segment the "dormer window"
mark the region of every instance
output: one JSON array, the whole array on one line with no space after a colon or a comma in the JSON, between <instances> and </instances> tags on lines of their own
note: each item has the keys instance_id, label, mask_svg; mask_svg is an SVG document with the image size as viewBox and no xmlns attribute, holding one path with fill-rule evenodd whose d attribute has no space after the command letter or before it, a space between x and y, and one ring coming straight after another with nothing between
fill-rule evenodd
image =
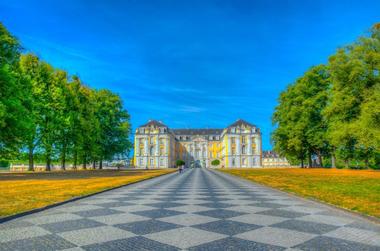
<instances>
[{"instance_id":1,"label":"dormer window","mask_svg":"<svg viewBox=\"0 0 380 251\"><path fill-rule=\"evenodd\" d=\"M234 133L236 132L236 128L234 126L232 129L231 127L231 132Z\"/></svg>"}]
</instances>

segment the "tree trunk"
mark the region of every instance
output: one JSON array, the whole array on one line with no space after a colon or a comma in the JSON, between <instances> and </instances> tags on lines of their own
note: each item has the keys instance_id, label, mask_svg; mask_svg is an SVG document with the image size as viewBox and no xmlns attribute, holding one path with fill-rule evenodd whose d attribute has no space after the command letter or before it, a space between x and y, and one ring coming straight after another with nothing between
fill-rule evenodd
<instances>
[{"instance_id":1,"label":"tree trunk","mask_svg":"<svg viewBox=\"0 0 380 251\"><path fill-rule=\"evenodd\" d=\"M34 171L34 161L33 146L29 145L28 149L29 161L28 171Z\"/></svg>"},{"instance_id":2,"label":"tree trunk","mask_svg":"<svg viewBox=\"0 0 380 251\"><path fill-rule=\"evenodd\" d=\"M87 166L86 163L87 165L86 161L87 163L86 157L84 154L83 159L83 169L86 170L87 168Z\"/></svg>"},{"instance_id":3,"label":"tree trunk","mask_svg":"<svg viewBox=\"0 0 380 251\"><path fill-rule=\"evenodd\" d=\"M311 154L309 151L308 156L308 167L311 168L313 167Z\"/></svg>"},{"instance_id":4,"label":"tree trunk","mask_svg":"<svg viewBox=\"0 0 380 251\"><path fill-rule=\"evenodd\" d=\"M317 152L318 158L318 159L320 167L323 167L323 161L322 156L320 152L320 151Z\"/></svg>"},{"instance_id":5,"label":"tree trunk","mask_svg":"<svg viewBox=\"0 0 380 251\"><path fill-rule=\"evenodd\" d=\"M100 170L103 169L103 164L102 159L100 159L99 164L99 168Z\"/></svg>"},{"instance_id":6,"label":"tree trunk","mask_svg":"<svg viewBox=\"0 0 380 251\"><path fill-rule=\"evenodd\" d=\"M77 168L77 162L78 156L77 149L75 149L74 152L74 157L73 155L74 159L73 168L75 171Z\"/></svg>"},{"instance_id":7,"label":"tree trunk","mask_svg":"<svg viewBox=\"0 0 380 251\"><path fill-rule=\"evenodd\" d=\"M345 159L344 161L345 165L345 169L346 167L348 170L349 166L349 159Z\"/></svg>"},{"instance_id":8,"label":"tree trunk","mask_svg":"<svg viewBox=\"0 0 380 251\"><path fill-rule=\"evenodd\" d=\"M67 149L66 144L65 142L62 149L61 158L61 168L62 170L66 170L66 151Z\"/></svg>"},{"instance_id":9,"label":"tree trunk","mask_svg":"<svg viewBox=\"0 0 380 251\"><path fill-rule=\"evenodd\" d=\"M48 171L51 171L51 146L48 146L46 150L46 169L44 170Z\"/></svg>"},{"instance_id":10,"label":"tree trunk","mask_svg":"<svg viewBox=\"0 0 380 251\"><path fill-rule=\"evenodd\" d=\"M331 156L331 166L332 168L336 168L336 158L334 153L332 153Z\"/></svg>"},{"instance_id":11,"label":"tree trunk","mask_svg":"<svg viewBox=\"0 0 380 251\"><path fill-rule=\"evenodd\" d=\"M369 160L367 155L365 158L365 168L368 169L369 167Z\"/></svg>"},{"instance_id":12,"label":"tree trunk","mask_svg":"<svg viewBox=\"0 0 380 251\"><path fill-rule=\"evenodd\" d=\"M96 162L97 161L93 160L93 166L92 166L95 171L96 168Z\"/></svg>"},{"instance_id":13,"label":"tree trunk","mask_svg":"<svg viewBox=\"0 0 380 251\"><path fill-rule=\"evenodd\" d=\"M304 159L302 157L301 162L301 168L304 168Z\"/></svg>"},{"instance_id":14,"label":"tree trunk","mask_svg":"<svg viewBox=\"0 0 380 251\"><path fill-rule=\"evenodd\" d=\"M50 156L47 156L46 159L46 169L44 170L48 171L51 171L51 160Z\"/></svg>"}]
</instances>

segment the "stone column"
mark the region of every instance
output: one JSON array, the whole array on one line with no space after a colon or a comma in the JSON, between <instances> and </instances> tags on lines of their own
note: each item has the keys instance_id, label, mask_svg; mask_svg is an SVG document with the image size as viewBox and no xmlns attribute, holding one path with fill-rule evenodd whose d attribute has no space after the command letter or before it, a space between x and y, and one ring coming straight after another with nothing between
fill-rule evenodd
<instances>
[{"instance_id":1,"label":"stone column","mask_svg":"<svg viewBox=\"0 0 380 251\"><path fill-rule=\"evenodd\" d=\"M235 163L237 167L241 167L241 141L240 143L241 139L239 135L236 139L236 155L237 157Z\"/></svg>"},{"instance_id":2,"label":"stone column","mask_svg":"<svg viewBox=\"0 0 380 251\"><path fill-rule=\"evenodd\" d=\"M252 154L252 143L251 136L248 136L247 146L246 150L247 148L247 154L250 155Z\"/></svg>"},{"instance_id":3,"label":"stone column","mask_svg":"<svg viewBox=\"0 0 380 251\"><path fill-rule=\"evenodd\" d=\"M262 151L261 153L262 147L262 139L260 134L259 133L258 140L258 145L257 149L258 155L258 161L257 166L261 166L262 165L261 161L262 161L261 157Z\"/></svg>"},{"instance_id":4,"label":"stone column","mask_svg":"<svg viewBox=\"0 0 380 251\"><path fill-rule=\"evenodd\" d=\"M157 134L156 139L156 156L159 156L159 148L160 150L159 141L159 137Z\"/></svg>"},{"instance_id":5,"label":"stone column","mask_svg":"<svg viewBox=\"0 0 380 251\"><path fill-rule=\"evenodd\" d=\"M168 148L168 143L169 139L165 138L164 141L164 146L165 152L164 150L165 156L168 156L169 149Z\"/></svg>"},{"instance_id":6,"label":"stone column","mask_svg":"<svg viewBox=\"0 0 380 251\"><path fill-rule=\"evenodd\" d=\"M261 144L259 137L256 137L255 139L256 143L255 141L256 145L256 150L255 154L259 155L260 154Z\"/></svg>"},{"instance_id":7,"label":"stone column","mask_svg":"<svg viewBox=\"0 0 380 251\"><path fill-rule=\"evenodd\" d=\"M252 153L253 155L252 150L252 139L251 135L248 136L248 139L247 143L248 141L247 152L248 156L246 160L247 161L247 165L248 167L252 167L253 166Z\"/></svg>"},{"instance_id":8,"label":"stone column","mask_svg":"<svg viewBox=\"0 0 380 251\"><path fill-rule=\"evenodd\" d=\"M228 147L227 154L229 157L231 154L231 137L229 136L227 136Z\"/></svg>"},{"instance_id":9,"label":"stone column","mask_svg":"<svg viewBox=\"0 0 380 251\"><path fill-rule=\"evenodd\" d=\"M145 137L144 148L145 155L147 156L149 151L148 146L148 137Z\"/></svg>"},{"instance_id":10,"label":"stone column","mask_svg":"<svg viewBox=\"0 0 380 251\"><path fill-rule=\"evenodd\" d=\"M226 167L231 167L232 165L232 158L231 160L232 156L231 158L232 154L232 143L231 136L228 136L228 166Z\"/></svg>"}]
</instances>

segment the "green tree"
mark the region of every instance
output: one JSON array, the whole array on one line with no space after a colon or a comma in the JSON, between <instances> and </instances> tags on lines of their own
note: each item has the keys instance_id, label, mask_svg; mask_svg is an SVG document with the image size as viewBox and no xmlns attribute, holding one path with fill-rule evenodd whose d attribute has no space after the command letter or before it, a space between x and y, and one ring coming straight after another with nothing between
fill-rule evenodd
<instances>
[{"instance_id":1,"label":"green tree","mask_svg":"<svg viewBox=\"0 0 380 251\"><path fill-rule=\"evenodd\" d=\"M218 166L220 164L220 160L216 159L215 159L211 161L211 165L216 166Z\"/></svg>"},{"instance_id":2,"label":"green tree","mask_svg":"<svg viewBox=\"0 0 380 251\"><path fill-rule=\"evenodd\" d=\"M177 167L185 165L185 161L184 161L180 159L179 158L176 162L176 165Z\"/></svg>"},{"instance_id":3,"label":"green tree","mask_svg":"<svg viewBox=\"0 0 380 251\"><path fill-rule=\"evenodd\" d=\"M0 23L0 157L4 157L12 155L18 150L22 142L21 138L24 132L27 122L24 118L25 110L23 102L24 94L24 89L21 82L19 82L18 75L18 64L21 48L17 39L9 33L2 23Z\"/></svg>"},{"instance_id":4,"label":"green tree","mask_svg":"<svg viewBox=\"0 0 380 251\"><path fill-rule=\"evenodd\" d=\"M328 106L325 110L325 115L329 122L328 135L331 143L337 151L339 157L343 159L347 168L351 159L357 158L358 154L357 151L361 151L367 164L369 158L377 147L376 141L371 140L373 134L378 133L379 123L375 126L369 126L374 122L373 118L375 118L379 111L375 109L368 114L368 103L372 105L377 96L378 91L380 63L380 33L379 25L375 25L371 32L371 37L363 37L353 44L340 49L329 60L329 71L331 75L332 88Z\"/></svg>"},{"instance_id":5,"label":"green tree","mask_svg":"<svg viewBox=\"0 0 380 251\"><path fill-rule=\"evenodd\" d=\"M133 146L129 140L130 128L129 115L123 107L122 102L120 97L107 90L101 90L96 93L96 117L99 122L99 135L97 144L99 148L97 159L99 163L100 170L102 167L102 160L111 160L114 155L124 153Z\"/></svg>"},{"instance_id":6,"label":"green tree","mask_svg":"<svg viewBox=\"0 0 380 251\"><path fill-rule=\"evenodd\" d=\"M326 136L326 131L327 125L322 113L326 106L328 97L329 77L326 67L322 64L311 68L300 78L284 92L280 96L279 104L276 108L273 118L273 122L277 127L272 135L272 139L275 145L275 149L289 159L298 159L303 167L305 157L308 157L309 166L311 167L312 163L311 159L312 155L317 155L322 165L322 155L328 151L328 142Z\"/></svg>"},{"instance_id":7,"label":"green tree","mask_svg":"<svg viewBox=\"0 0 380 251\"><path fill-rule=\"evenodd\" d=\"M31 54L21 55L20 64L20 80L25 88L26 92L24 98L26 111L24 115L28 122L26 129L23 136L23 141L28 151L29 171L34 171L34 155L36 148L40 145L41 135L40 131L41 127L40 125L41 109L41 102L38 95L35 91L39 81L39 76L40 62L37 56Z\"/></svg>"}]
</instances>

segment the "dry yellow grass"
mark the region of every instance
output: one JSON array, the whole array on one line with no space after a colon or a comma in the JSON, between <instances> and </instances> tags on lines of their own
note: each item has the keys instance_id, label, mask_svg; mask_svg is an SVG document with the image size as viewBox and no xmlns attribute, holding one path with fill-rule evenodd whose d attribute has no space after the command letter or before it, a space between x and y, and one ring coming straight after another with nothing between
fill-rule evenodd
<instances>
[{"instance_id":1,"label":"dry yellow grass","mask_svg":"<svg viewBox=\"0 0 380 251\"><path fill-rule=\"evenodd\" d=\"M107 189L135 182L175 171L172 169L164 169L162 170L130 170L126 171L104 170L76 171L55 172L47 173L0 173L0 189L1 193L0 200L0 217L11 215L37 208L40 208L55 203L64 201L74 197L86 195Z\"/></svg>"},{"instance_id":2,"label":"dry yellow grass","mask_svg":"<svg viewBox=\"0 0 380 251\"><path fill-rule=\"evenodd\" d=\"M300 195L306 197L317 199L343 208L380 218L380 172L369 170L349 170L327 169L311 169L289 168L279 169L234 169L230 170L222 169L222 171L282 190Z\"/></svg>"}]
</instances>

